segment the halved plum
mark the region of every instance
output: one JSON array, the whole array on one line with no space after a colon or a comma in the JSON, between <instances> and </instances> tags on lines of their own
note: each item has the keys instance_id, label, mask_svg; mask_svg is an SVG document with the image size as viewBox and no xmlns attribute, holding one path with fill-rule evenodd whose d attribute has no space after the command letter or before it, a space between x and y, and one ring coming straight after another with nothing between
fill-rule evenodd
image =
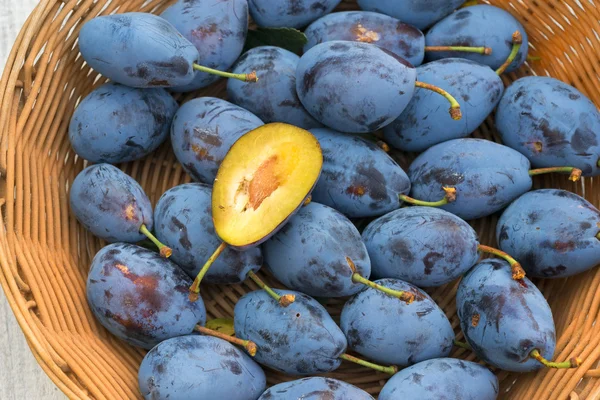
<instances>
[{"instance_id":1,"label":"halved plum","mask_svg":"<svg viewBox=\"0 0 600 400\"><path fill-rule=\"evenodd\" d=\"M227 246L240 250L259 245L277 232L296 211L309 199L311 192L319 178L323 162L321 147L317 139L310 132L292 125L281 123L270 123L248 132L235 142L226 155L221 164L214 182L212 197L212 210L215 232L223 241L200 270L190 289L190 299L198 299L200 282L212 264ZM252 272L247 275L273 297L284 307L295 301L292 295L281 296L268 287Z\"/></svg>"},{"instance_id":2,"label":"halved plum","mask_svg":"<svg viewBox=\"0 0 600 400\"><path fill-rule=\"evenodd\" d=\"M212 209L216 232L222 240L231 246L240 249L258 245L272 236L303 203L310 194L320 175L323 159L319 142L309 131L283 123L272 123L260 127L241 137L231 148L222 162L213 186Z\"/></svg>"}]
</instances>

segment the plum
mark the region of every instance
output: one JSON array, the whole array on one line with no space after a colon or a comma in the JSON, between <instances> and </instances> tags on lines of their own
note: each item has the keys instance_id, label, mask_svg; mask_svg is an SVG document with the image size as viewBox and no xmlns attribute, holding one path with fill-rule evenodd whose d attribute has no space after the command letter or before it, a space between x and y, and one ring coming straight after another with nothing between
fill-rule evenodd
<instances>
[{"instance_id":1,"label":"plum","mask_svg":"<svg viewBox=\"0 0 600 400\"><path fill-rule=\"evenodd\" d=\"M366 11L349 11L345 12L338 12L327 15L317 20L304 30L308 40L304 47L304 52L321 43L336 40L341 40L371 43L388 50L405 59L414 66L420 65L424 58L425 36L420 30L397 19L383 14Z\"/></svg>"},{"instance_id":2,"label":"plum","mask_svg":"<svg viewBox=\"0 0 600 400\"><path fill-rule=\"evenodd\" d=\"M451 325L443 310L424 292L415 286L397 279L382 279L374 282L380 285L394 290L408 292L414 295L414 301L409 304L397 300L375 289L368 288L360 292L347 301L342 310L339 324L348 341L348 346L356 352L377 362L405 366L413 364L424 360L449 356L455 335Z\"/></svg>"},{"instance_id":3,"label":"plum","mask_svg":"<svg viewBox=\"0 0 600 400\"><path fill-rule=\"evenodd\" d=\"M134 87L168 87L184 85L190 83L194 77L193 65L199 58L198 50L169 23L165 19L148 13L131 12L127 13L95 17L84 24L79 33L79 49L84 59L93 69L115 82Z\"/></svg>"},{"instance_id":4,"label":"plum","mask_svg":"<svg viewBox=\"0 0 600 400\"><path fill-rule=\"evenodd\" d=\"M477 234L471 226L455 215L441 209L415 206L396 210L373 221L363 231L362 236L372 263L372 276L377 279L382 278L394 278L404 280L420 287L436 287L453 281L477 263L480 257Z\"/></svg>"},{"instance_id":5,"label":"plum","mask_svg":"<svg viewBox=\"0 0 600 400\"><path fill-rule=\"evenodd\" d=\"M402 203L398 195L410 193L410 180L402 168L383 150L374 143L354 135L350 135L323 128L309 130L318 139L322 150L324 159L322 173L312 193L313 200L327 205L336 209L351 218L378 216L400 207Z\"/></svg>"},{"instance_id":6,"label":"plum","mask_svg":"<svg viewBox=\"0 0 600 400\"><path fill-rule=\"evenodd\" d=\"M220 165L225 156L231 147L241 136L264 124L261 120L250 112L240 107L221 99L210 97L200 97L183 104L175 115L171 128L171 141L174 152L178 160L186 171L194 180L209 184L213 183Z\"/></svg>"},{"instance_id":7,"label":"plum","mask_svg":"<svg viewBox=\"0 0 600 400\"><path fill-rule=\"evenodd\" d=\"M473 362L449 358L441 358L437 359L424 361L404 369L393 376L385 385L379 394L379 400L416 399L423 400L437 400L446 398L468 400L494 400L498 397L499 389L499 383L497 378L488 368Z\"/></svg>"},{"instance_id":8,"label":"plum","mask_svg":"<svg viewBox=\"0 0 600 400\"><path fill-rule=\"evenodd\" d=\"M344 41L331 41L316 45L301 57L296 73L296 85L299 98L308 112L320 122L331 128L342 132L355 133L362 133L375 131L389 124L399 116L408 104L413 95L416 86L428 88L437 92L447 98L451 105L450 112L453 119L461 119L460 105L450 94L431 85L416 81L416 69L407 61L388 50L367 43Z\"/></svg>"},{"instance_id":9,"label":"plum","mask_svg":"<svg viewBox=\"0 0 600 400\"><path fill-rule=\"evenodd\" d=\"M211 202L211 187L205 184L191 183L177 186L165 192L158 201L154 215L156 237L174 250L172 258L190 277L196 277L204 263L221 241L215 233L212 219ZM205 277L206 283L229 284L240 283L246 279L250 271L258 271L262 264L262 255L259 246L243 251L236 251L232 249L225 249L221 257L217 259Z\"/></svg>"},{"instance_id":10,"label":"plum","mask_svg":"<svg viewBox=\"0 0 600 400\"><path fill-rule=\"evenodd\" d=\"M521 44L514 59L506 69L506 72L512 72L521 66L526 60L528 52L528 39L524 26L508 12L498 7L484 4L467 7L452 14L435 24L427 33L425 37L427 46L452 46L459 43L465 46L484 46L492 50L491 54L464 53L455 51L441 52L427 52L427 61L439 60L443 58L458 57L469 59L489 66L495 70L501 68L513 51L514 45L514 33L519 32Z\"/></svg>"},{"instance_id":11,"label":"plum","mask_svg":"<svg viewBox=\"0 0 600 400\"><path fill-rule=\"evenodd\" d=\"M446 90L454 95L461 103L461 111L464 117L459 121L453 121L445 109L445 99L428 90L417 88L413 97L406 108L396 120L384 128L384 137L387 143L394 147L404 151L421 152L436 144L449 140L468 136L483 123L499 102L504 90L504 85L497 73L487 66L463 58L448 58L425 64L417 69L417 73L420 79Z\"/></svg>"},{"instance_id":12,"label":"plum","mask_svg":"<svg viewBox=\"0 0 600 400\"><path fill-rule=\"evenodd\" d=\"M103 248L95 256L91 265L87 281L87 299L93 313L103 326L116 336L133 345L149 349L166 339L192 333L197 325L204 325L206 318L205 306L201 299L195 302L188 300L188 288L192 281L177 265L154 252L132 244L122 243L114 243Z\"/></svg>"},{"instance_id":13,"label":"plum","mask_svg":"<svg viewBox=\"0 0 600 400\"><path fill-rule=\"evenodd\" d=\"M295 399L310 400L374 400L372 396L357 387L336 379L321 377L309 377L274 385L265 391L258 400L291 400Z\"/></svg>"},{"instance_id":14,"label":"plum","mask_svg":"<svg viewBox=\"0 0 600 400\"><path fill-rule=\"evenodd\" d=\"M408 172L412 185L411 196L428 201L434 201L444 195L444 187L452 187L456 189L456 200L440 207L467 220L488 216L502 209L519 196L532 188L532 175L550 172L570 172L572 181L578 180L582 172L572 167L560 167L530 171L530 162L525 156L509 147L486 140L466 138L452 140L438 144L430 148L417 157L410 166Z\"/></svg>"},{"instance_id":15,"label":"plum","mask_svg":"<svg viewBox=\"0 0 600 400\"><path fill-rule=\"evenodd\" d=\"M345 352L347 343L344 334L331 318L323 306L310 297L302 293L285 290L276 290L280 295L287 294L294 295L297 300L286 308L282 307L264 291L255 291L246 294L239 299L234 310L234 326L237 337L253 341L258 347L255 359L260 363L270 368L292 375L308 375L332 371L338 368L342 361L340 357Z\"/></svg>"},{"instance_id":16,"label":"plum","mask_svg":"<svg viewBox=\"0 0 600 400\"><path fill-rule=\"evenodd\" d=\"M532 76L519 79L507 88L498 106L496 117L496 126L503 142L508 146L524 154L535 168L549 167L555 165L568 165L582 170L584 176L600 176L600 142L597 135L600 130L600 114L594 104L583 94L573 87L553 78Z\"/></svg>"},{"instance_id":17,"label":"plum","mask_svg":"<svg viewBox=\"0 0 600 400\"><path fill-rule=\"evenodd\" d=\"M563 363L550 363L544 359L553 357L556 343L556 335L552 312L544 296L527 277L520 280L512 280L511 267L505 260L483 260L471 269L462 279L457 292L457 310L462 330L468 343L479 358L491 365L507 371L524 372L536 370L545 365L556 368L577 367L581 360L573 359Z\"/></svg>"},{"instance_id":18,"label":"plum","mask_svg":"<svg viewBox=\"0 0 600 400\"><path fill-rule=\"evenodd\" d=\"M379 12L399 19L420 29L424 29L448 15L464 3L464 0L358 0L358 4L362 10Z\"/></svg>"},{"instance_id":19,"label":"plum","mask_svg":"<svg viewBox=\"0 0 600 400\"><path fill-rule=\"evenodd\" d=\"M165 340L147 353L142 362L138 374L138 381L141 394L146 400L165 399L181 400L204 399L256 400L266 388L266 379L264 371L248 356L229 343L218 338L195 335L188 335Z\"/></svg>"},{"instance_id":20,"label":"plum","mask_svg":"<svg viewBox=\"0 0 600 400\"><path fill-rule=\"evenodd\" d=\"M77 219L85 228L98 237L109 242L137 242L147 238L153 241L161 251L161 255L167 257L171 256L171 249L159 242L151 233L153 226L153 215L150 201L140 185L132 178L117 168L109 164L96 164L87 167L76 176L70 188L70 208Z\"/></svg>"},{"instance_id":21,"label":"plum","mask_svg":"<svg viewBox=\"0 0 600 400\"><path fill-rule=\"evenodd\" d=\"M248 29L248 5L246 0L229 0L225 1L203 0L179 0L174 4L166 9L160 16L169 22L187 39L195 46L199 53L198 63L210 68L221 70L228 70L240 55L243 49ZM187 92L206 87L220 78L216 75L198 71L191 82L183 86L179 86L172 89L177 92Z\"/></svg>"},{"instance_id":22,"label":"plum","mask_svg":"<svg viewBox=\"0 0 600 400\"><path fill-rule=\"evenodd\" d=\"M380 286L368 280L371 272L370 262L366 248L357 229L350 220L334 209L318 203L312 202L296 213L283 228L268 241L263 244L263 251L268 268L278 280L288 287L316 297L326 298L331 297L343 297L355 294L365 285L383 291L389 295L407 301L412 301L412 295Z\"/></svg>"},{"instance_id":23,"label":"plum","mask_svg":"<svg viewBox=\"0 0 600 400\"><path fill-rule=\"evenodd\" d=\"M570 276L590 269L600 264L600 211L585 199L573 193L563 190L543 189L526 193L513 202L502 214L496 228L496 236L500 248L513 254L520 259L527 274L533 277L558 278Z\"/></svg>"},{"instance_id":24,"label":"plum","mask_svg":"<svg viewBox=\"0 0 600 400\"><path fill-rule=\"evenodd\" d=\"M296 90L296 70L300 57L293 53L282 48L271 46L259 46L248 51L241 56L233 67L233 73L241 73L245 71L256 71L261 78L257 83L242 82L238 80L229 80L227 84L227 92L229 100L253 113L265 122L283 122L305 129L315 128L323 126L305 110L298 97Z\"/></svg>"},{"instance_id":25,"label":"plum","mask_svg":"<svg viewBox=\"0 0 600 400\"><path fill-rule=\"evenodd\" d=\"M170 94L163 89L139 89L127 87L116 83L107 83L94 90L81 101L71 119L69 127L69 139L74 150L81 157L93 163L108 163L112 164L131 161L142 158L152 152L167 138L173 117L179 106Z\"/></svg>"},{"instance_id":26,"label":"plum","mask_svg":"<svg viewBox=\"0 0 600 400\"><path fill-rule=\"evenodd\" d=\"M258 26L276 28L284 27L293 28L302 28L309 24L320 17L331 12L342 0L249 0L249 6L250 14Z\"/></svg>"}]
</instances>

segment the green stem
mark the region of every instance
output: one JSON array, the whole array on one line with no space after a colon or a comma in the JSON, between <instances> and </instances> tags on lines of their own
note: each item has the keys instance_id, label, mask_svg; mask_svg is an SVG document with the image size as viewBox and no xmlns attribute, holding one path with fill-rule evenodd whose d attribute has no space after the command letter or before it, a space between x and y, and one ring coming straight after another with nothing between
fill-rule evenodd
<instances>
[{"instance_id":1,"label":"green stem","mask_svg":"<svg viewBox=\"0 0 600 400\"><path fill-rule=\"evenodd\" d=\"M224 250L226 249L227 245L225 242L222 242L208 259L199 272L189 290L190 292L190 301L197 301L200 290L200 284L203 278L211 266Z\"/></svg>"},{"instance_id":2,"label":"green stem","mask_svg":"<svg viewBox=\"0 0 600 400\"><path fill-rule=\"evenodd\" d=\"M236 79L246 82L257 82L258 78L255 70L248 74L235 74L214 69L210 68L194 63L193 67L195 70L215 75L220 76L225 78Z\"/></svg>"},{"instance_id":3,"label":"green stem","mask_svg":"<svg viewBox=\"0 0 600 400\"><path fill-rule=\"evenodd\" d=\"M552 362L545 359L540 353L538 349L535 349L530 352L530 356L545 366L549 368L564 369L572 368L576 368L580 366L583 361L579 358L572 358L569 360L562 362Z\"/></svg>"},{"instance_id":4,"label":"green stem","mask_svg":"<svg viewBox=\"0 0 600 400\"><path fill-rule=\"evenodd\" d=\"M455 339L454 341L454 345L458 347L460 347L468 350L472 350L472 348L468 343L459 341Z\"/></svg>"},{"instance_id":5,"label":"green stem","mask_svg":"<svg viewBox=\"0 0 600 400\"><path fill-rule=\"evenodd\" d=\"M247 340L243 340L208 328L198 325L194 329L195 331L204 335L210 336L214 337L219 338L233 344L243 347L251 356L255 356L257 351L257 346L254 342Z\"/></svg>"},{"instance_id":6,"label":"green stem","mask_svg":"<svg viewBox=\"0 0 600 400\"><path fill-rule=\"evenodd\" d=\"M170 257L172 254L172 249L159 241L147 228L145 224L142 224L140 228L140 232L146 236L150 241L156 245L160 252L161 256L165 257L166 258Z\"/></svg>"},{"instance_id":7,"label":"green stem","mask_svg":"<svg viewBox=\"0 0 600 400\"><path fill-rule=\"evenodd\" d=\"M540 56L536 56L528 55L527 57L527 61L531 61L534 62L542 60Z\"/></svg>"},{"instance_id":8,"label":"green stem","mask_svg":"<svg viewBox=\"0 0 600 400\"><path fill-rule=\"evenodd\" d=\"M252 271L248 272L248 277L254 281L260 288L264 290L283 307L287 307L295 301L295 295L291 294L286 294L282 296L278 294L263 281Z\"/></svg>"},{"instance_id":9,"label":"green stem","mask_svg":"<svg viewBox=\"0 0 600 400\"><path fill-rule=\"evenodd\" d=\"M525 272L519 262L517 261L507 253L497 249L487 246L479 244L477 249L481 252L491 254L501 258L505 260L510 264L512 271L512 278L515 280L522 280L525 276Z\"/></svg>"},{"instance_id":10,"label":"green stem","mask_svg":"<svg viewBox=\"0 0 600 400\"><path fill-rule=\"evenodd\" d=\"M425 52L444 52L451 51L458 52L475 53L483 55L492 55L492 49L487 47L480 47L458 46L425 46Z\"/></svg>"},{"instance_id":11,"label":"green stem","mask_svg":"<svg viewBox=\"0 0 600 400\"><path fill-rule=\"evenodd\" d=\"M416 81L414 86L424 89L432 91L437 93L441 95L447 99L451 105L450 110L450 114L453 120L461 120L462 116L460 105L456 99L450 94L441 88L433 85L418 81Z\"/></svg>"},{"instance_id":12,"label":"green stem","mask_svg":"<svg viewBox=\"0 0 600 400\"><path fill-rule=\"evenodd\" d=\"M505 62L496 70L496 74L499 75L503 74L515 59L519 52L522 45L522 36L520 32L516 31L512 35L513 45L512 50Z\"/></svg>"},{"instance_id":13,"label":"green stem","mask_svg":"<svg viewBox=\"0 0 600 400\"><path fill-rule=\"evenodd\" d=\"M559 173L563 172L566 173L570 173L569 179L574 182L580 180L582 173L580 169L572 167L548 167L550 168L545 168L533 169L529 171L529 175L532 176L540 175L548 173L552 173L556 172Z\"/></svg>"},{"instance_id":14,"label":"green stem","mask_svg":"<svg viewBox=\"0 0 600 400\"><path fill-rule=\"evenodd\" d=\"M414 301L414 294L409 292L403 291L399 291L388 288L371 281L363 277L357 272L356 267L351 258L347 257L346 256L346 260L353 273L352 278L353 283L360 283L372 288L375 289L406 302L408 305Z\"/></svg>"},{"instance_id":15,"label":"green stem","mask_svg":"<svg viewBox=\"0 0 600 400\"><path fill-rule=\"evenodd\" d=\"M415 199L406 195L402 194L399 195L399 199L407 203L419 206L439 207L455 201L456 197L456 189L448 187L442 187L445 192L445 197L440 200L435 202L431 202L420 200Z\"/></svg>"},{"instance_id":16,"label":"green stem","mask_svg":"<svg viewBox=\"0 0 600 400\"><path fill-rule=\"evenodd\" d=\"M341 359L348 361L382 372L393 375L399 370L396 366L383 366L366 361L350 355L345 353L340 356Z\"/></svg>"}]
</instances>

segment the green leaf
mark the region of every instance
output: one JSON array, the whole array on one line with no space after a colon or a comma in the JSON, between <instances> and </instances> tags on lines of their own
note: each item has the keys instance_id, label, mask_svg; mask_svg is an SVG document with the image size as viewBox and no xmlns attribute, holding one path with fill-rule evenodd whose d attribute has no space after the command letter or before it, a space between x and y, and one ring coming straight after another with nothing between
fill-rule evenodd
<instances>
[{"instance_id":1,"label":"green leaf","mask_svg":"<svg viewBox=\"0 0 600 400\"><path fill-rule=\"evenodd\" d=\"M234 336L234 326L233 319L229 318L221 318L217 319L208 320L205 327L223 333L230 336Z\"/></svg>"},{"instance_id":2,"label":"green leaf","mask_svg":"<svg viewBox=\"0 0 600 400\"><path fill-rule=\"evenodd\" d=\"M304 45L309 41L303 32L293 28L258 28L255 30L249 30L248 33L244 51L246 51L259 46L277 46L297 54L301 53Z\"/></svg>"}]
</instances>

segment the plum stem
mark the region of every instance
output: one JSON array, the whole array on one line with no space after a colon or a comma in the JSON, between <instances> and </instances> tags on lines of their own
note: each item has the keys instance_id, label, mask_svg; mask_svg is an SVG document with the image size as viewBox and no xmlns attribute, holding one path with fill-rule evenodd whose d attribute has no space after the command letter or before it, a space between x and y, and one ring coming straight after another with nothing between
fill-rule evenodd
<instances>
[{"instance_id":1,"label":"plum stem","mask_svg":"<svg viewBox=\"0 0 600 400\"><path fill-rule=\"evenodd\" d=\"M383 372L388 374L393 375L399 370L395 365L389 366L384 366L369 362L353 356L344 353L338 358L348 361L373 369L377 371Z\"/></svg>"},{"instance_id":2,"label":"plum stem","mask_svg":"<svg viewBox=\"0 0 600 400\"><path fill-rule=\"evenodd\" d=\"M305 206L309 205L312 201L312 195L308 195L304 201L303 204L303 206Z\"/></svg>"},{"instance_id":3,"label":"plum stem","mask_svg":"<svg viewBox=\"0 0 600 400\"><path fill-rule=\"evenodd\" d=\"M527 61L534 61L532 62L540 61L542 58L539 56L528 55L527 57Z\"/></svg>"},{"instance_id":4,"label":"plum stem","mask_svg":"<svg viewBox=\"0 0 600 400\"><path fill-rule=\"evenodd\" d=\"M481 47L459 46L425 46L425 52L444 52L451 51L458 52L475 53L483 55L492 55L492 49L488 47Z\"/></svg>"},{"instance_id":5,"label":"plum stem","mask_svg":"<svg viewBox=\"0 0 600 400\"><path fill-rule=\"evenodd\" d=\"M214 337L219 338L233 344L243 347L251 356L255 356L257 351L257 345L253 342L249 340L243 340L199 325L196 325L194 329L195 331L204 335L210 336Z\"/></svg>"},{"instance_id":6,"label":"plum stem","mask_svg":"<svg viewBox=\"0 0 600 400\"><path fill-rule=\"evenodd\" d=\"M360 283L367 286L380 291L386 294L399 299L406 302L407 304L411 304L414 300L414 294L409 292L403 291L399 291L388 288L371 281L363 277L357 272L356 267L350 257L346 257L346 261L353 273L352 276L352 281L355 283Z\"/></svg>"},{"instance_id":7,"label":"plum stem","mask_svg":"<svg viewBox=\"0 0 600 400\"><path fill-rule=\"evenodd\" d=\"M548 167L550 168L545 168L533 169L529 171L529 176L534 176L548 173L559 172L565 172L570 173L569 180L575 182L580 180L582 173L580 169L572 167Z\"/></svg>"},{"instance_id":8,"label":"plum stem","mask_svg":"<svg viewBox=\"0 0 600 400\"><path fill-rule=\"evenodd\" d=\"M198 297L200 290L200 284L203 278L208 271L211 266L215 261L227 247L227 243L222 242L217 248L214 252L209 258L200 270L195 279L193 283L189 288L191 301L196 301Z\"/></svg>"},{"instance_id":9,"label":"plum stem","mask_svg":"<svg viewBox=\"0 0 600 400\"><path fill-rule=\"evenodd\" d=\"M206 67L195 63L194 62L193 67L195 70L227 78L233 79L237 79L241 81L248 82L257 82L258 78L255 70L248 74L235 74Z\"/></svg>"},{"instance_id":10,"label":"plum stem","mask_svg":"<svg viewBox=\"0 0 600 400\"><path fill-rule=\"evenodd\" d=\"M454 345L458 347L463 348L468 350L472 350L472 348L469 344L465 342L461 342L461 341L455 339L454 341Z\"/></svg>"},{"instance_id":11,"label":"plum stem","mask_svg":"<svg viewBox=\"0 0 600 400\"><path fill-rule=\"evenodd\" d=\"M283 307L287 307L295 301L295 295L291 294L286 294L282 296L278 294L271 288L261 279L252 271L250 271L247 276L255 282L260 288L264 290Z\"/></svg>"},{"instance_id":12,"label":"plum stem","mask_svg":"<svg viewBox=\"0 0 600 400\"><path fill-rule=\"evenodd\" d=\"M566 361L560 362L552 362L545 359L540 353L538 349L535 349L530 352L530 356L545 366L549 368L564 369L572 368L576 368L580 366L582 362L581 358L577 357L572 358Z\"/></svg>"},{"instance_id":13,"label":"plum stem","mask_svg":"<svg viewBox=\"0 0 600 400\"><path fill-rule=\"evenodd\" d=\"M160 252L160 255L166 258L170 257L172 254L172 249L159 241L148 229L145 224L142 224L139 231L143 234L151 241L156 245Z\"/></svg>"},{"instance_id":14,"label":"plum stem","mask_svg":"<svg viewBox=\"0 0 600 400\"><path fill-rule=\"evenodd\" d=\"M517 261L507 253L497 249L484 245L478 244L478 250L483 253L491 254L501 258L505 260L510 264L512 271L512 278L515 280L522 280L525 276L525 272L519 262Z\"/></svg>"},{"instance_id":15,"label":"plum stem","mask_svg":"<svg viewBox=\"0 0 600 400\"><path fill-rule=\"evenodd\" d=\"M478 0L468 0L459 7L459 9L460 9L480 4Z\"/></svg>"},{"instance_id":16,"label":"plum stem","mask_svg":"<svg viewBox=\"0 0 600 400\"><path fill-rule=\"evenodd\" d=\"M441 95L446 98L449 102L451 106L449 111L452 119L455 120L461 120L462 116L460 105L456 99L452 95L441 88L433 85L418 81L416 81L415 84L416 87L432 91Z\"/></svg>"},{"instance_id":17,"label":"plum stem","mask_svg":"<svg viewBox=\"0 0 600 400\"><path fill-rule=\"evenodd\" d=\"M513 45L511 52L508 57L505 61L496 71L496 75L502 75L515 59L519 52L522 45L523 40L520 31L515 31L512 36Z\"/></svg>"},{"instance_id":18,"label":"plum stem","mask_svg":"<svg viewBox=\"0 0 600 400\"><path fill-rule=\"evenodd\" d=\"M399 195L399 199L407 203L419 206L439 207L455 201L456 199L456 189L448 187L443 187L444 192L445 190L445 195L443 199L435 202L431 202L420 200L415 199L406 195L402 194Z\"/></svg>"}]
</instances>

